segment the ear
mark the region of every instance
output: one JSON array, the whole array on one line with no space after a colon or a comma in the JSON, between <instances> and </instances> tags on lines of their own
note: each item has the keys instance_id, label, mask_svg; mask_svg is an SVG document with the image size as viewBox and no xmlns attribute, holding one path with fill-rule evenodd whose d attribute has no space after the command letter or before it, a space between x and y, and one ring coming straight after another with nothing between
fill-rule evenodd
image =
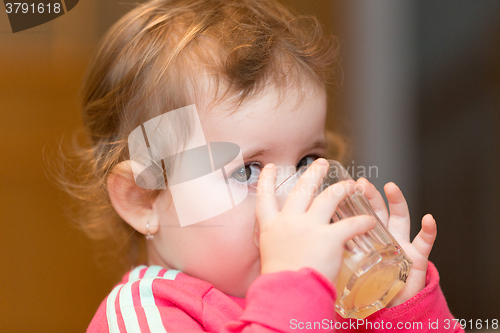
<instances>
[{"instance_id":1,"label":"ear","mask_svg":"<svg viewBox=\"0 0 500 333\"><path fill-rule=\"evenodd\" d=\"M110 173L107 180L107 187L111 202L114 208L120 217L137 231L144 234L148 233L153 234L157 232L159 223L158 219L158 215L154 209L152 199L147 195L151 190L144 189L138 186L135 182L131 165L131 161L127 160L116 165ZM149 222L149 227L147 231L146 226Z\"/></svg>"}]
</instances>

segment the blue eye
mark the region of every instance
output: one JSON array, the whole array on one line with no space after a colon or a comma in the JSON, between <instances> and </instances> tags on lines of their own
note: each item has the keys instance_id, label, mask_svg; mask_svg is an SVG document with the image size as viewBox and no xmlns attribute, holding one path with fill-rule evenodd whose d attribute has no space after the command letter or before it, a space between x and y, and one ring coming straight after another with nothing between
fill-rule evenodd
<instances>
[{"instance_id":1,"label":"blue eye","mask_svg":"<svg viewBox=\"0 0 500 333\"><path fill-rule=\"evenodd\" d=\"M258 181L259 176L261 171L259 166L255 163L249 163L251 164L246 164L237 168L231 175L230 177L232 178L236 181L240 183L246 183L251 184Z\"/></svg>"},{"instance_id":2,"label":"blue eye","mask_svg":"<svg viewBox=\"0 0 500 333\"><path fill-rule=\"evenodd\" d=\"M307 156L303 158L297 163L296 170L299 170L301 167L306 166L314 162L318 157L312 156Z\"/></svg>"}]
</instances>

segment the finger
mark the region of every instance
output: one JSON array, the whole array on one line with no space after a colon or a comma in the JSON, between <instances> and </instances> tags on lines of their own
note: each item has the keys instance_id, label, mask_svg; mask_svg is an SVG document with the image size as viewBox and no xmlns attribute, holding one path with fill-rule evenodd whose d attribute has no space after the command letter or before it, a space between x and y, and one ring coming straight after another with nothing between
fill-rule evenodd
<instances>
[{"instance_id":1,"label":"finger","mask_svg":"<svg viewBox=\"0 0 500 333\"><path fill-rule=\"evenodd\" d=\"M415 238L412 243L418 252L423 256L428 257L432 249L435 240L437 235L437 226L435 220L431 214L426 214L422 219L422 227L420 231Z\"/></svg>"},{"instance_id":2,"label":"finger","mask_svg":"<svg viewBox=\"0 0 500 333\"><path fill-rule=\"evenodd\" d=\"M349 181L342 181L328 187L314 199L308 211L313 221L317 221L323 224L328 224L336 210L338 205L349 195L354 194L356 187L356 183L351 180Z\"/></svg>"},{"instance_id":3,"label":"finger","mask_svg":"<svg viewBox=\"0 0 500 333\"><path fill-rule=\"evenodd\" d=\"M386 184L384 188L389 205L390 216L388 228L391 233L399 235L405 239L409 241L410 231L410 218L407 203L401 191L397 185L392 182Z\"/></svg>"},{"instance_id":4,"label":"finger","mask_svg":"<svg viewBox=\"0 0 500 333\"><path fill-rule=\"evenodd\" d=\"M276 172L276 168L274 164L270 163L263 168L260 174L257 187L256 210L256 216L259 223L264 223L279 213L278 205L275 194Z\"/></svg>"},{"instance_id":5,"label":"finger","mask_svg":"<svg viewBox=\"0 0 500 333\"><path fill-rule=\"evenodd\" d=\"M282 210L284 212L294 214L300 214L306 211L318 189L321 181L325 176L328 169L328 162L323 158L319 158L312 163L308 168L300 177L297 183L286 200Z\"/></svg>"},{"instance_id":6,"label":"finger","mask_svg":"<svg viewBox=\"0 0 500 333\"><path fill-rule=\"evenodd\" d=\"M365 177L360 177L357 182L366 198L377 215L386 226L388 225L389 216L385 201L380 193L373 184L369 182Z\"/></svg>"},{"instance_id":7,"label":"finger","mask_svg":"<svg viewBox=\"0 0 500 333\"><path fill-rule=\"evenodd\" d=\"M376 226L376 221L374 217L367 215L360 215L352 217L345 219L343 219L332 224L330 228L334 229L335 237L343 244L356 236L361 235L365 233L371 229Z\"/></svg>"}]
</instances>

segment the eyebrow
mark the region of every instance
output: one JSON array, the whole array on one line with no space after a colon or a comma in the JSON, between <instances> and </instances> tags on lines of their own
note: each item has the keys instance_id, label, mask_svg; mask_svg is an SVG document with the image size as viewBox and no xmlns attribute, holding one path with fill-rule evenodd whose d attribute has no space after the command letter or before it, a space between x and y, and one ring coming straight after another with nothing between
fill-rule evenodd
<instances>
[{"instance_id":1,"label":"eyebrow","mask_svg":"<svg viewBox=\"0 0 500 333\"><path fill-rule=\"evenodd\" d=\"M246 160L260 156L264 155L272 151L272 149L257 149L255 150L250 150L243 153L243 159ZM305 149L306 151L308 150L312 150L317 148L326 149L327 145L325 141L323 140L319 140L314 142Z\"/></svg>"}]
</instances>

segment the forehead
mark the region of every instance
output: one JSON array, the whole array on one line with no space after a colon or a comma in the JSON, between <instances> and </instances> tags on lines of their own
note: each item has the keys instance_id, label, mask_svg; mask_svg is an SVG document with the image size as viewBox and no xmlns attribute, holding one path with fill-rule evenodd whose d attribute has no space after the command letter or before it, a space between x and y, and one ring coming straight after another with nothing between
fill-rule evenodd
<instances>
[{"instance_id":1,"label":"forehead","mask_svg":"<svg viewBox=\"0 0 500 333\"><path fill-rule=\"evenodd\" d=\"M205 108L202 104L199 108L200 119L207 141L224 141L238 144L243 150L262 149L273 149L277 146L282 153L286 153L292 148L311 144L311 142L324 140L324 130L326 114L326 93L322 90L310 87L295 88L289 89L280 96L276 88L270 87L264 93L252 99L247 101L234 112L230 105L222 103L210 109Z\"/></svg>"}]
</instances>

